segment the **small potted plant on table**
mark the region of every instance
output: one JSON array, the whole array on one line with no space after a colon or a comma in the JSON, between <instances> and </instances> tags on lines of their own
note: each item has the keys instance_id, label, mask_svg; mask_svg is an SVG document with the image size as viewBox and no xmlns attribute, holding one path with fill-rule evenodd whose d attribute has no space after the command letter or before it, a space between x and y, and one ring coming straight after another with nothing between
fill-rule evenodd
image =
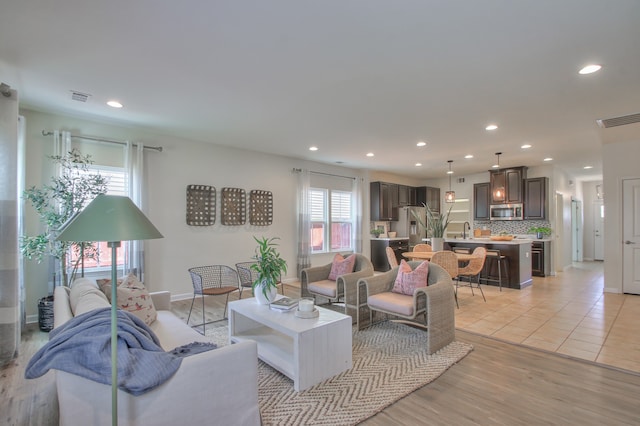
<instances>
[{"instance_id":1,"label":"small potted plant on table","mask_svg":"<svg viewBox=\"0 0 640 426\"><path fill-rule=\"evenodd\" d=\"M552 231L552 229L548 227L531 227L528 231L528 233L535 233L537 239L543 239L545 235L551 235Z\"/></svg>"},{"instance_id":2,"label":"small potted plant on table","mask_svg":"<svg viewBox=\"0 0 640 426\"><path fill-rule=\"evenodd\" d=\"M277 286L280 280L282 274L287 272L287 268L286 261L280 257L280 255L276 249L277 243L273 242L280 239L276 237L270 238L263 237L259 238L254 237L258 245L254 257L258 261L250 267L259 275L252 285L253 293L258 303L263 304L269 304L274 300L277 294Z\"/></svg>"}]
</instances>

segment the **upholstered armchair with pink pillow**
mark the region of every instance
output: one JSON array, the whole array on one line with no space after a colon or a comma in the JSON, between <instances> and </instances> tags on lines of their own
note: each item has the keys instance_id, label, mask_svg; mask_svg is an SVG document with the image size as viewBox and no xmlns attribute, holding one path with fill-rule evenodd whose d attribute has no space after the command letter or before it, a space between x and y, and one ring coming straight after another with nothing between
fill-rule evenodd
<instances>
[{"instance_id":1,"label":"upholstered armchair with pink pillow","mask_svg":"<svg viewBox=\"0 0 640 426\"><path fill-rule=\"evenodd\" d=\"M427 329L427 353L432 354L452 342L455 337L454 290L450 276L443 268L436 264L417 261L406 262L402 261L401 265L379 275L363 278L358 281L358 296L366 298L357 300L356 305L367 304L370 313L369 324L373 324L373 310L404 319L413 320L422 316ZM360 315L356 321L360 329ZM402 266L410 270L401 271ZM422 271L416 271L420 267Z\"/></svg>"},{"instance_id":2,"label":"upholstered armchair with pink pillow","mask_svg":"<svg viewBox=\"0 0 640 426\"><path fill-rule=\"evenodd\" d=\"M344 258L338 254L331 264L320 266L307 268L302 271L301 276L301 296L326 299L330 302L337 302L343 299L345 304L345 313L352 316L355 322L356 314L356 298L357 283L360 278L368 277L373 275L373 266L370 260L362 254L355 253Z\"/></svg>"}]
</instances>

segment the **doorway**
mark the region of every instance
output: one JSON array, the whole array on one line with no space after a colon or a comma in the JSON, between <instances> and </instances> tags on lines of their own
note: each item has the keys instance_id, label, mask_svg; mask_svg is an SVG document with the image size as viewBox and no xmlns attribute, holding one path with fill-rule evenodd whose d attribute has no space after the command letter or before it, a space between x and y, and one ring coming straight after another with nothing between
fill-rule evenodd
<instances>
[{"instance_id":1,"label":"doorway","mask_svg":"<svg viewBox=\"0 0 640 426\"><path fill-rule=\"evenodd\" d=\"M564 267L564 244L563 239L565 222L564 224L564 201L563 194L559 193L556 193L555 230L555 237L553 242L555 245L553 252L555 252L554 261L555 259L555 267L551 270L559 272L562 272Z\"/></svg>"},{"instance_id":2,"label":"doorway","mask_svg":"<svg viewBox=\"0 0 640 426\"><path fill-rule=\"evenodd\" d=\"M583 219L582 202L578 200L572 200L571 218L572 222L572 261L577 262L583 262Z\"/></svg>"},{"instance_id":3,"label":"doorway","mask_svg":"<svg viewBox=\"0 0 640 426\"><path fill-rule=\"evenodd\" d=\"M595 200L594 203L594 225L594 260L604 260L604 207L603 200Z\"/></svg>"},{"instance_id":4,"label":"doorway","mask_svg":"<svg viewBox=\"0 0 640 426\"><path fill-rule=\"evenodd\" d=\"M623 282L622 289L623 293L640 294L640 178L623 180L622 215L623 227L622 231L623 243Z\"/></svg>"}]
</instances>

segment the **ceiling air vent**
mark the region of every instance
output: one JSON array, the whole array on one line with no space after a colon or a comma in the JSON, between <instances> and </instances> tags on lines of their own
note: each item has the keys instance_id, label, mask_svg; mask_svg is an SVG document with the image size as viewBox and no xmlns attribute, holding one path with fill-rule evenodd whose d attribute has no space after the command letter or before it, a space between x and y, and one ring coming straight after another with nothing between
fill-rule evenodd
<instances>
[{"instance_id":1,"label":"ceiling air vent","mask_svg":"<svg viewBox=\"0 0 640 426\"><path fill-rule=\"evenodd\" d=\"M640 113L634 114L625 116L617 117L606 119L600 119L596 121L599 126L603 128L607 128L625 125L629 124L640 123Z\"/></svg>"},{"instance_id":2,"label":"ceiling air vent","mask_svg":"<svg viewBox=\"0 0 640 426\"><path fill-rule=\"evenodd\" d=\"M75 101L83 102L87 102L88 98L92 95L72 90L71 93L71 99Z\"/></svg>"}]
</instances>

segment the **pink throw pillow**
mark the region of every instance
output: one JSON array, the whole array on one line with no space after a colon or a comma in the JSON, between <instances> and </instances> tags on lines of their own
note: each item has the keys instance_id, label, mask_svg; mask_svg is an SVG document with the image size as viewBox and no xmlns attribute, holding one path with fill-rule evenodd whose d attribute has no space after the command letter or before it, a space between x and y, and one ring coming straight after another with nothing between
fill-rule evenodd
<instances>
[{"instance_id":1,"label":"pink throw pillow","mask_svg":"<svg viewBox=\"0 0 640 426\"><path fill-rule=\"evenodd\" d=\"M428 267L428 262L426 261L422 262L415 270L411 270L411 268L405 260L402 260L399 266L398 274L393 287L392 292L413 296L415 288L423 287L427 287Z\"/></svg>"},{"instance_id":2,"label":"pink throw pillow","mask_svg":"<svg viewBox=\"0 0 640 426\"><path fill-rule=\"evenodd\" d=\"M355 253L345 258L341 254L336 254L334 257L330 273L328 279L335 281L339 276L353 272L354 267L356 258Z\"/></svg>"},{"instance_id":3,"label":"pink throw pillow","mask_svg":"<svg viewBox=\"0 0 640 426\"><path fill-rule=\"evenodd\" d=\"M149 293L142 282L140 282L134 274L129 274L127 277L117 280L117 305L118 309L125 310L135 315L149 325L155 321L157 317L157 312ZM111 279L105 279L103 280L98 280L101 288L111 303Z\"/></svg>"}]
</instances>

